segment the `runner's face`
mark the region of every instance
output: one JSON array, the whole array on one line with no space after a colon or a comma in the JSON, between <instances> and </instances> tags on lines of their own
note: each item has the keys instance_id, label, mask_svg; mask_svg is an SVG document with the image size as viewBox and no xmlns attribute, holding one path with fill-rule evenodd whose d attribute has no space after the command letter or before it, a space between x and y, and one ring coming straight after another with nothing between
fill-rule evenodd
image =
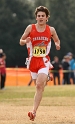
<instances>
[{"instance_id":1,"label":"runner's face","mask_svg":"<svg viewBox=\"0 0 75 124\"><path fill-rule=\"evenodd\" d=\"M42 11L38 12L36 17L37 23L41 25L46 24L46 23L48 19L48 16L47 18L45 12L40 12Z\"/></svg>"}]
</instances>

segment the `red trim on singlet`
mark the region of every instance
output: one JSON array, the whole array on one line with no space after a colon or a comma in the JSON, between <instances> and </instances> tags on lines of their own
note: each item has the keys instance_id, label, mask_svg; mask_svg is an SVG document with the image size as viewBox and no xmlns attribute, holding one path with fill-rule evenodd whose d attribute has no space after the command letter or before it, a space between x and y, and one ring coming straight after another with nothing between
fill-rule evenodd
<instances>
[{"instance_id":1,"label":"red trim on singlet","mask_svg":"<svg viewBox=\"0 0 75 124\"><path fill-rule=\"evenodd\" d=\"M43 40L46 46L47 46L47 45L50 41L52 35L51 34L50 28L47 24L46 27L46 29L42 32L38 32L36 28L36 25L34 24L32 24L32 28L29 36L30 36L33 48L35 45L42 43L41 42L43 41L41 40L37 40L33 41L34 38L41 37L47 37L48 39L48 41L45 41Z\"/></svg>"},{"instance_id":2,"label":"red trim on singlet","mask_svg":"<svg viewBox=\"0 0 75 124\"><path fill-rule=\"evenodd\" d=\"M50 28L47 24L46 27L46 29L42 32L38 32L36 28L36 25L34 24L32 24L32 27L31 32L29 36L31 39L32 47L37 46L43 46L47 47L51 39L51 35ZM30 63L29 67L30 71L35 72L37 73L39 69L44 68L46 67L45 63L47 63L49 60L50 62L50 58L47 54L46 59L47 57L47 62L45 60L45 62L44 64L43 57L32 57Z\"/></svg>"}]
</instances>

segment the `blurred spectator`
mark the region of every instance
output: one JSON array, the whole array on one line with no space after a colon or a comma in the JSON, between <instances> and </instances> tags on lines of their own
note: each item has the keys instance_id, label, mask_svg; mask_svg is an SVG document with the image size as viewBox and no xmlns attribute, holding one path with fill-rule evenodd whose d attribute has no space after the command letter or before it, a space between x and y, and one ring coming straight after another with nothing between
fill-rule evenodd
<instances>
[{"instance_id":1,"label":"blurred spectator","mask_svg":"<svg viewBox=\"0 0 75 124\"><path fill-rule=\"evenodd\" d=\"M26 60L25 64L27 67L28 70L29 68L29 58L26 58ZM33 80L31 76L31 73L30 75L30 79L28 83L28 87L29 86L32 84Z\"/></svg>"},{"instance_id":2,"label":"blurred spectator","mask_svg":"<svg viewBox=\"0 0 75 124\"><path fill-rule=\"evenodd\" d=\"M5 86L6 74L6 64L5 59L6 61L6 57L5 52L4 54L2 50L2 53L0 49L0 87L2 90Z\"/></svg>"},{"instance_id":3,"label":"blurred spectator","mask_svg":"<svg viewBox=\"0 0 75 124\"><path fill-rule=\"evenodd\" d=\"M52 63L53 67L52 71L53 69L53 75L54 81L54 85L56 85L56 77L58 80L58 85L60 85L60 75L59 71L61 67L61 65L59 61L59 59L56 55L54 58L54 61Z\"/></svg>"},{"instance_id":4,"label":"blurred spectator","mask_svg":"<svg viewBox=\"0 0 75 124\"><path fill-rule=\"evenodd\" d=\"M68 55L65 55L63 59L65 61L62 61L63 74L63 80L62 84L70 84L69 75L69 70L70 64L69 63L70 59Z\"/></svg>"},{"instance_id":5,"label":"blurred spectator","mask_svg":"<svg viewBox=\"0 0 75 124\"><path fill-rule=\"evenodd\" d=\"M74 60L73 55L70 51L67 55L69 55L70 59L70 72L71 70L70 75L70 79L72 79L73 84L75 84L74 77L74 68L75 58Z\"/></svg>"},{"instance_id":6,"label":"blurred spectator","mask_svg":"<svg viewBox=\"0 0 75 124\"><path fill-rule=\"evenodd\" d=\"M4 50L0 49L0 90L1 88L1 64L3 51Z\"/></svg>"},{"instance_id":7,"label":"blurred spectator","mask_svg":"<svg viewBox=\"0 0 75 124\"><path fill-rule=\"evenodd\" d=\"M73 69L74 73L74 85L75 83L75 63L74 61L73 67L74 71Z\"/></svg>"},{"instance_id":8,"label":"blurred spectator","mask_svg":"<svg viewBox=\"0 0 75 124\"><path fill-rule=\"evenodd\" d=\"M26 58L26 60L25 64L27 68L28 69L29 69L29 65L32 54L30 51L32 48L32 46L31 42L27 42L29 43L26 43L26 45L28 53L28 58ZM31 72L30 75L30 81L28 82L28 86L30 86L32 84L33 80L31 76ZM35 83L35 82L34 81L34 83Z\"/></svg>"}]
</instances>

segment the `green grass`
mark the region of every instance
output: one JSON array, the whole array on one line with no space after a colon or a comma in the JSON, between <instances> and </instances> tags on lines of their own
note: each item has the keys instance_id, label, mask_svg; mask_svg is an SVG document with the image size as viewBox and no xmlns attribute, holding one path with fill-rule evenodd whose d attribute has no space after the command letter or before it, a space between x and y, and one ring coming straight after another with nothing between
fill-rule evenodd
<instances>
[{"instance_id":1,"label":"green grass","mask_svg":"<svg viewBox=\"0 0 75 124\"><path fill-rule=\"evenodd\" d=\"M59 105L75 105L75 86L73 85L63 85L65 86L60 85L62 86L46 86L44 91L43 94L43 99L42 101L44 102L41 102L41 105L45 106L45 105L47 106L56 105L54 106ZM22 87L16 86L18 87L6 87L6 89L4 90L0 90L0 101L1 103L8 102L6 103L11 103L19 105L25 105L29 106L27 105L32 105L33 101L33 99L35 92L35 87L33 86L27 87L29 86L22 86L24 87L20 86ZM73 103L71 102L72 100L73 102Z\"/></svg>"},{"instance_id":2,"label":"green grass","mask_svg":"<svg viewBox=\"0 0 75 124\"><path fill-rule=\"evenodd\" d=\"M47 97L75 97L75 86L73 85L65 85L63 86L58 86L48 87L45 89L44 96Z\"/></svg>"},{"instance_id":3,"label":"green grass","mask_svg":"<svg viewBox=\"0 0 75 124\"><path fill-rule=\"evenodd\" d=\"M33 98L35 91L35 87L32 86L28 87L26 86L20 87L16 86L18 87L6 87L6 89L4 90L0 90L0 100L3 99L7 99L22 98ZM70 86L64 85L66 86L46 86L43 94L43 97L75 97L75 86L73 85L68 85Z\"/></svg>"},{"instance_id":4,"label":"green grass","mask_svg":"<svg viewBox=\"0 0 75 124\"><path fill-rule=\"evenodd\" d=\"M35 122L30 122L29 118L27 118L27 114L30 109L31 111L31 109L33 105L35 91L35 87L33 86L24 86L8 87L7 86L5 90L0 90L0 124L10 124L8 123L15 124L13 123L18 124L52 124L75 124L75 112L74 114L75 106L75 85L63 85L59 86L46 86L44 91L43 93L43 97L40 104L39 109L37 112L37 114ZM39 114L38 113L39 111Z\"/></svg>"}]
</instances>

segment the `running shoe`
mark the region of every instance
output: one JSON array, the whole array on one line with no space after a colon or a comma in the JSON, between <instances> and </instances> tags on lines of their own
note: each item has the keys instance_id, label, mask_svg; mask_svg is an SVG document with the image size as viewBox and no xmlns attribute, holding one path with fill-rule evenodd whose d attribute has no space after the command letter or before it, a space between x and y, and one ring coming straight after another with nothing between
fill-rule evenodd
<instances>
[{"instance_id":1,"label":"running shoe","mask_svg":"<svg viewBox=\"0 0 75 124\"><path fill-rule=\"evenodd\" d=\"M28 112L28 116L32 122L33 121L34 121L36 114L37 113L32 112Z\"/></svg>"}]
</instances>

